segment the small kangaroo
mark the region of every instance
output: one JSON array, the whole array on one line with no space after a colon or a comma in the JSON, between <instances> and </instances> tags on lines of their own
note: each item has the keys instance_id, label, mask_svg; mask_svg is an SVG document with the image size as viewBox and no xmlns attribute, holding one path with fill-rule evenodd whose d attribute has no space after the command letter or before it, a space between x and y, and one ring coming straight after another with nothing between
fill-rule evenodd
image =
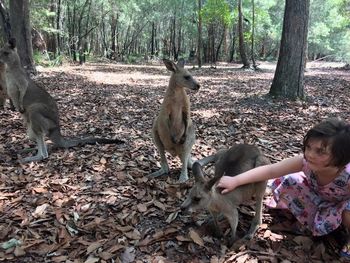
<instances>
[{"instance_id":1,"label":"small kangaroo","mask_svg":"<svg viewBox=\"0 0 350 263\"><path fill-rule=\"evenodd\" d=\"M27 84L27 90L23 98L23 109L22 116L27 126L27 131L28 137L36 142L38 150L37 155L25 158L21 160L22 163L34 161L39 161L49 157L45 140L44 139L46 134L53 143L55 147L67 148L79 145L101 143L109 144L118 143L116 144L123 143L123 141L116 139L94 138L96 137L87 138L67 139L62 136L60 128L58 108L56 102L48 92L34 83L26 74L20 63L20 60L16 50L15 40L11 39L7 45L0 50L0 61L6 63L7 86L10 91L18 88L12 85L19 85L19 83Z\"/></svg>"},{"instance_id":2,"label":"small kangaroo","mask_svg":"<svg viewBox=\"0 0 350 263\"><path fill-rule=\"evenodd\" d=\"M184 67L184 60L179 60L177 64L169 60L165 59L163 61L167 69L172 72L169 83L160 111L153 124L152 133L152 137L161 157L161 169L149 175L152 177L157 177L169 173L169 168L165 154L165 150L174 156L179 156L182 163L182 167L179 182L184 182L188 180L188 175L187 168L192 168L191 149L195 142L195 128L190 116L190 102L185 89L197 90L201 87L198 83Z\"/></svg>"},{"instance_id":3,"label":"small kangaroo","mask_svg":"<svg viewBox=\"0 0 350 263\"><path fill-rule=\"evenodd\" d=\"M254 195L256 200L255 214L248 232L245 236L246 239L251 239L262 222L262 202L266 187L266 181L241 186L235 189L230 193L222 195L216 185L219 179L224 175L234 176L258 166L261 166L269 163L269 161L261 152L258 148L252 145L242 144L237 144L227 150L220 151L215 154L198 161L194 163L192 169L195 179L195 183L181 206L182 210L194 211L198 209L208 209L214 220L215 233L218 237L223 235L219 227L217 218L220 213L224 215L228 220L231 228L231 236L229 239L229 244L232 245L236 238L236 231L239 219L238 210L238 206L248 200L251 200ZM212 179L206 180L203 175L202 166L215 161L215 174Z\"/></svg>"},{"instance_id":4,"label":"small kangaroo","mask_svg":"<svg viewBox=\"0 0 350 263\"><path fill-rule=\"evenodd\" d=\"M24 112L23 100L27 90L28 86L28 80L26 74L24 70L21 66L19 57L16 50L16 40L12 37L7 44L2 48L0 56L0 61L7 64L6 71L6 75L7 93L12 102L14 106L20 113Z\"/></svg>"}]
</instances>

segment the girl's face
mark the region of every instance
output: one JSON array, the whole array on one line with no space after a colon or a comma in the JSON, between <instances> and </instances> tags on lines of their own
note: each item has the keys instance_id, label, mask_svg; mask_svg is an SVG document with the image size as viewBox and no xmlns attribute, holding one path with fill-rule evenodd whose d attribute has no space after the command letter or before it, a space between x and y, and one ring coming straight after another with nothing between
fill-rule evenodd
<instances>
[{"instance_id":1,"label":"girl's face","mask_svg":"<svg viewBox=\"0 0 350 263\"><path fill-rule=\"evenodd\" d=\"M304 154L305 158L308 162L311 169L315 171L324 168L329 167L332 158L330 149L329 145L324 145L321 140L314 139L310 139L305 146L305 150Z\"/></svg>"}]
</instances>

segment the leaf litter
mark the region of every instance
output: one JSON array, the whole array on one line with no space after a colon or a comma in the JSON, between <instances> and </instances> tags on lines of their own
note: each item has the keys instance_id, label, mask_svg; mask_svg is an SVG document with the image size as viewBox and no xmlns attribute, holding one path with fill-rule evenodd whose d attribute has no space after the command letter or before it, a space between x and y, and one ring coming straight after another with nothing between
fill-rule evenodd
<instances>
[{"instance_id":1,"label":"leaf litter","mask_svg":"<svg viewBox=\"0 0 350 263\"><path fill-rule=\"evenodd\" d=\"M48 159L39 163L19 164L17 159L32 153L20 151L36 146L27 139L20 115L10 111L8 107L0 112L1 133L0 154L0 260L6 262L187 262L301 262L339 262L338 252L342 244L343 232L337 231L325 237L317 238L292 231L293 219L288 213L264 209L263 224L252 241L239 240L229 249L225 238L219 239L212 236L210 222L205 211L187 215L178 209L193 183L193 178L181 185L176 183L180 170L180 161L167 155L171 171L169 176L151 179L146 176L160 167L159 156L150 136L153 119L158 112L170 75L163 65L87 64L83 66L67 65L58 68L42 69L35 79L36 83L48 90L58 103L62 132L67 137L91 135L123 139L126 143L122 145L91 145L69 149L55 149L51 151ZM254 72L242 70L235 64L222 64L215 68L189 69L202 86L197 93L189 92L193 120L196 125L196 143L193 149L193 159L199 159L237 143L250 143L258 145L273 162L299 153L303 135L311 126L327 116L339 116L349 121L350 79L349 71L337 67L327 68L315 63L305 73L305 92L307 96L304 101L291 101L271 98L267 96L273 77L273 70L262 65L262 70ZM241 208L238 236L242 237L249 228L253 208L248 205ZM230 225L223 219L220 223L228 236Z\"/></svg>"}]
</instances>

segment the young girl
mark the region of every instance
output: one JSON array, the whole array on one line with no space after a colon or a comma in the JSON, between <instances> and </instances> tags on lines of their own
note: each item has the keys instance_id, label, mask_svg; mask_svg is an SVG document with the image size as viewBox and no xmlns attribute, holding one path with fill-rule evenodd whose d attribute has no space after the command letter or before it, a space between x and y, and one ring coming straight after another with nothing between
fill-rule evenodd
<instances>
[{"instance_id":1,"label":"young girl","mask_svg":"<svg viewBox=\"0 0 350 263\"><path fill-rule=\"evenodd\" d=\"M272 184L273 195L272 206L279 208L288 208L301 224L311 231L313 235L318 236L325 235L336 229L342 224L350 232L350 124L336 118L331 118L323 121L309 130L305 136L303 142L303 154L272 164L255 168L234 177L224 176L219 181L217 186L222 189L221 193L224 194L244 184L276 178ZM342 256L350 257L350 236L347 242L341 251Z\"/></svg>"}]
</instances>

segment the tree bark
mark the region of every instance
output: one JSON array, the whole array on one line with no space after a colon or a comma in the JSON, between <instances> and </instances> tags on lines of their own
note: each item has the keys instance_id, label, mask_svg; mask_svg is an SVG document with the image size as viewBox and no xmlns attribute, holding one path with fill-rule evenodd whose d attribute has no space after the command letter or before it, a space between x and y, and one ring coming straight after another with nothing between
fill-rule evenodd
<instances>
[{"instance_id":1,"label":"tree bark","mask_svg":"<svg viewBox=\"0 0 350 263\"><path fill-rule=\"evenodd\" d=\"M17 47L17 51L20 58L22 66L25 68L28 73L36 74L36 69L34 64L33 55L32 41L31 34L30 15L29 6L29 0L18 0L14 1L10 1L9 7L10 19L12 33L12 37L16 37Z\"/></svg>"},{"instance_id":2,"label":"tree bark","mask_svg":"<svg viewBox=\"0 0 350 263\"><path fill-rule=\"evenodd\" d=\"M284 16L282 36L278 61L272 85L269 93L273 96L286 97L291 99L304 98L304 74L307 42L308 26L309 12L310 0L301 1L297 0L286 0L286 3Z\"/></svg>"},{"instance_id":3,"label":"tree bark","mask_svg":"<svg viewBox=\"0 0 350 263\"><path fill-rule=\"evenodd\" d=\"M241 58L243 65L244 68L249 68L250 66L250 64L247 58L245 47L243 31L243 23L242 4L242 0L239 0L238 3L238 25L239 43L239 49Z\"/></svg>"},{"instance_id":4,"label":"tree bark","mask_svg":"<svg viewBox=\"0 0 350 263\"><path fill-rule=\"evenodd\" d=\"M252 0L252 33L251 50L251 58L254 70L255 69L257 69L257 65L256 65L254 53L255 45L254 41L255 35L255 2L256 1Z\"/></svg>"},{"instance_id":5,"label":"tree bark","mask_svg":"<svg viewBox=\"0 0 350 263\"><path fill-rule=\"evenodd\" d=\"M1 26L3 33L2 35L3 37L4 42L6 42L10 39L11 35L11 27L9 14L2 1L0 1L0 8L1 22Z\"/></svg>"},{"instance_id":6,"label":"tree bark","mask_svg":"<svg viewBox=\"0 0 350 263\"><path fill-rule=\"evenodd\" d=\"M200 12L202 8L202 0L198 0L198 42L197 53L197 57L198 67L201 68L202 64L202 17Z\"/></svg>"}]
</instances>

